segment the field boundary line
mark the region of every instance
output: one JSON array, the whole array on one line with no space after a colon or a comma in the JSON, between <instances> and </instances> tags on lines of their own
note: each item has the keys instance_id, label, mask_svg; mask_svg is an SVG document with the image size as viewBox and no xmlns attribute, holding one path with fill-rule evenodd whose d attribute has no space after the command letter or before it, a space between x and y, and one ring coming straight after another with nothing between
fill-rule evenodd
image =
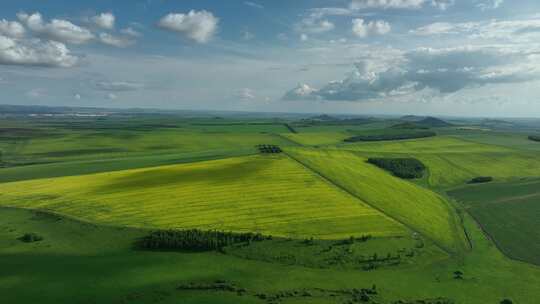
<instances>
[{"instance_id":1,"label":"field boundary line","mask_svg":"<svg viewBox=\"0 0 540 304\"><path fill-rule=\"evenodd\" d=\"M536 267L540 268L539 264L534 263L510 256L500 245L495 239L485 228L475 216L465 208L463 208L465 213L466 211L467 215L469 215L477 226L482 232L489 241L496 247L498 251L502 253L504 257L508 258L510 260L522 263ZM460 204L462 204L462 202L455 200ZM472 249L472 244L471 247Z\"/></svg>"},{"instance_id":2,"label":"field boundary line","mask_svg":"<svg viewBox=\"0 0 540 304\"><path fill-rule=\"evenodd\" d=\"M401 224L409 229L414 232L421 233L418 230L398 219L390 215L378 207L375 206L360 197L344 187L338 184L318 171L291 155L285 151L284 153L291 159L295 161L301 165L305 168L309 170L335 187L349 194L359 200L363 202L375 210L376 210L391 219ZM422 235L434 243L438 247L445 252L451 256L455 254L455 253L431 238L423 234Z\"/></svg>"}]
</instances>

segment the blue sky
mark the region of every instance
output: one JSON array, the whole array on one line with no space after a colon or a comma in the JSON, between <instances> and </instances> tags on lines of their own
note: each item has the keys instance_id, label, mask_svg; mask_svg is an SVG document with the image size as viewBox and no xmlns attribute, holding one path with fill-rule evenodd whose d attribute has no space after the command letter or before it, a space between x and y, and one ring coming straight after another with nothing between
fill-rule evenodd
<instances>
[{"instance_id":1,"label":"blue sky","mask_svg":"<svg viewBox=\"0 0 540 304\"><path fill-rule=\"evenodd\" d=\"M7 0L0 4L0 104L130 107L149 107L153 108L375 114L425 114L481 116L540 116L540 2L532 0L331 0L326 1L288 0L257 1L215 0L63 1Z\"/></svg>"}]
</instances>

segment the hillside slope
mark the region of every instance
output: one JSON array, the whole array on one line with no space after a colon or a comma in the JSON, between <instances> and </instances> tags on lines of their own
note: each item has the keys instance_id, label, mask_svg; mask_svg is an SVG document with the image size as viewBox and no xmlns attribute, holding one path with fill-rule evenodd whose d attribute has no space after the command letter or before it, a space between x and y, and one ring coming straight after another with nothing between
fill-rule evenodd
<instances>
[{"instance_id":1,"label":"hillside slope","mask_svg":"<svg viewBox=\"0 0 540 304\"><path fill-rule=\"evenodd\" d=\"M98 223L123 226L158 228L193 228L259 232L276 236L325 238L331 239L362 235L385 236L409 235L408 229L344 191L340 190L286 156L264 156L259 155L201 162L69 177L46 179L0 184L0 205L48 210Z\"/></svg>"},{"instance_id":2,"label":"hillside slope","mask_svg":"<svg viewBox=\"0 0 540 304\"><path fill-rule=\"evenodd\" d=\"M301 148L291 148L287 150L289 154L300 162L361 199L367 203L433 240L442 247L451 252L458 252L466 248L466 244L462 228L454 211L445 200L438 195L428 190L414 184L395 177L381 169L366 163L366 159L347 151L333 150L317 150Z\"/></svg>"}]
</instances>

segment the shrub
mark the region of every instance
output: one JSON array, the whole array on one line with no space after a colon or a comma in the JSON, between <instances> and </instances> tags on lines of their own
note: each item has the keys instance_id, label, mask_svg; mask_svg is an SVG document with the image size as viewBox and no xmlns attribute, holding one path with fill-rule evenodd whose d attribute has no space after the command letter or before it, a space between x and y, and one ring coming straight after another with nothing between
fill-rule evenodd
<instances>
[{"instance_id":1,"label":"shrub","mask_svg":"<svg viewBox=\"0 0 540 304\"><path fill-rule=\"evenodd\" d=\"M279 146L271 145L258 145L257 148L258 148L260 153L267 154L275 154L283 152Z\"/></svg>"},{"instance_id":2,"label":"shrub","mask_svg":"<svg viewBox=\"0 0 540 304\"><path fill-rule=\"evenodd\" d=\"M394 174L396 176L402 178L408 179L421 178L423 175L426 168L424 164L418 160L413 158L369 158L367 162L375 165Z\"/></svg>"},{"instance_id":3,"label":"shrub","mask_svg":"<svg viewBox=\"0 0 540 304\"><path fill-rule=\"evenodd\" d=\"M493 177L490 177L487 176L483 177L476 177L472 179L467 183L471 184L482 183L487 183L493 181Z\"/></svg>"},{"instance_id":4,"label":"shrub","mask_svg":"<svg viewBox=\"0 0 540 304\"><path fill-rule=\"evenodd\" d=\"M504 299L499 303L502 304L512 304L513 302L509 299Z\"/></svg>"},{"instance_id":5,"label":"shrub","mask_svg":"<svg viewBox=\"0 0 540 304\"><path fill-rule=\"evenodd\" d=\"M27 233L20 237L20 239L21 241L29 243L33 242L37 242L43 240L43 237L35 233Z\"/></svg>"},{"instance_id":6,"label":"shrub","mask_svg":"<svg viewBox=\"0 0 540 304\"><path fill-rule=\"evenodd\" d=\"M219 250L227 246L239 243L248 243L256 241L261 241L272 238L256 233L240 233L213 231L202 231L195 228L190 230L161 230L153 232L139 241L138 246L143 249L164 250L206 251Z\"/></svg>"}]
</instances>

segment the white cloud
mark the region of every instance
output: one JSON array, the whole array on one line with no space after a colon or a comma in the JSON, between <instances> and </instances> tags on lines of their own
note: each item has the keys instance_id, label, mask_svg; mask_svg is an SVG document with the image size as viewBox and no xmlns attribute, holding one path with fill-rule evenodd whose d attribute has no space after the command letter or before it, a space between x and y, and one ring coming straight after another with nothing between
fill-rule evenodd
<instances>
[{"instance_id":1,"label":"white cloud","mask_svg":"<svg viewBox=\"0 0 540 304\"><path fill-rule=\"evenodd\" d=\"M431 5L441 10L447 10L447 9L455 4L455 0L432 0Z\"/></svg>"},{"instance_id":2,"label":"white cloud","mask_svg":"<svg viewBox=\"0 0 540 304\"><path fill-rule=\"evenodd\" d=\"M254 34L246 30L247 31L243 31L241 34L243 40L251 40L256 37L255 36Z\"/></svg>"},{"instance_id":3,"label":"white cloud","mask_svg":"<svg viewBox=\"0 0 540 304\"><path fill-rule=\"evenodd\" d=\"M352 32L357 36L363 38L373 34L381 35L385 35L391 31L391 27L389 23L383 20L371 21L367 23L361 18L357 18L352 20Z\"/></svg>"},{"instance_id":4,"label":"white cloud","mask_svg":"<svg viewBox=\"0 0 540 304\"><path fill-rule=\"evenodd\" d=\"M248 100L252 100L256 98L255 92L251 89L247 88L242 88L244 89L239 90L235 95L242 100L246 101Z\"/></svg>"},{"instance_id":5,"label":"white cloud","mask_svg":"<svg viewBox=\"0 0 540 304\"><path fill-rule=\"evenodd\" d=\"M426 0L352 0L350 5L351 9L365 9L370 8L391 9L418 9L422 7Z\"/></svg>"},{"instance_id":6,"label":"white cloud","mask_svg":"<svg viewBox=\"0 0 540 304\"><path fill-rule=\"evenodd\" d=\"M307 41L309 39L308 35L304 34L301 34L300 36L300 40L303 42Z\"/></svg>"},{"instance_id":7,"label":"white cloud","mask_svg":"<svg viewBox=\"0 0 540 304\"><path fill-rule=\"evenodd\" d=\"M513 42L527 43L528 42L536 42L540 37L540 18L530 19L504 21L494 20L479 22L453 23L437 22L410 31L410 33L423 36L436 35L463 35L471 39L477 40L481 39L486 40L492 40L498 43L505 40Z\"/></svg>"},{"instance_id":8,"label":"white cloud","mask_svg":"<svg viewBox=\"0 0 540 304\"><path fill-rule=\"evenodd\" d=\"M100 82L96 83L96 87L100 90L104 91L119 92L135 91L141 89L145 86L143 84L136 82L122 81L118 81L108 82L102 81L104 82Z\"/></svg>"},{"instance_id":9,"label":"white cloud","mask_svg":"<svg viewBox=\"0 0 540 304\"><path fill-rule=\"evenodd\" d=\"M74 97L76 100L80 100L82 98L80 94L75 94Z\"/></svg>"},{"instance_id":10,"label":"white cloud","mask_svg":"<svg viewBox=\"0 0 540 304\"><path fill-rule=\"evenodd\" d=\"M350 74L342 80L331 82L319 89L301 85L285 94L285 99L292 99L352 101L358 101L378 99L408 95L426 90L446 94L454 93L469 88L475 88L492 84L517 83L533 81L540 79L540 56L536 55L537 50L517 50L511 46L494 45L496 46L468 46L438 49L430 48L419 48L412 51L403 52L395 57L384 60L376 59L368 59L357 62L355 71Z\"/></svg>"},{"instance_id":11,"label":"white cloud","mask_svg":"<svg viewBox=\"0 0 540 304\"><path fill-rule=\"evenodd\" d=\"M48 23L44 22L41 14L39 13L28 14L24 13L18 13L17 16L21 22L27 26L31 31L39 36L49 39L65 43L81 44L86 43L94 39L94 35L87 29L76 25L67 20L53 19Z\"/></svg>"},{"instance_id":12,"label":"white cloud","mask_svg":"<svg viewBox=\"0 0 540 304\"><path fill-rule=\"evenodd\" d=\"M189 38L199 43L207 43L214 35L217 32L218 28L219 19L215 17L212 13L204 10L198 11L191 10L188 14L178 13L170 13L160 19L158 26L164 29L181 33L185 35Z\"/></svg>"},{"instance_id":13,"label":"white cloud","mask_svg":"<svg viewBox=\"0 0 540 304\"><path fill-rule=\"evenodd\" d=\"M253 2L249 1L245 1L244 4L251 7L259 9L263 9L264 7L263 5Z\"/></svg>"},{"instance_id":14,"label":"white cloud","mask_svg":"<svg viewBox=\"0 0 540 304\"><path fill-rule=\"evenodd\" d=\"M121 33L128 36L135 37L139 37L143 35L138 31L132 28L133 27L129 27L121 30L120 29L120 33Z\"/></svg>"},{"instance_id":15,"label":"white cloud","mask_svg":"<svg viewBox=\"0 0 540 304\"><path fill-rule=\"evenodd\" d=\"M21 23L14 21L10 21L3 19L1 20L0 21L0 34L10 37L15 38L22 38L24 35L26 31L24 27L23 27Z\"/></svg>"},{"instance_id":16,"label":"white cloud","mask_svg":"<svg viewBox=\"0 0 540 304\"><path fill-rule=\"evenodd\" d=\"M92 21L98 26L103 29L111 30L114 29L115 25L115 19L116 19L114 14L110 12L106 12L108 13L102 13L91 18Z\"/></svg>"},{"instance_id":17,"label":"white cloud","mask_svg":"<svg viewBox=\"0 0 540 304\"><path fill-rule=\"evenodd\" d=\"M32 89L26 92L25 94L28 98L37 99L44 97L48 94L47 93L44 89L40 88L35 88L37 89Z\"/></svg>"},{"instance_id":18,"label":"white cloud","mask_svg":"<svg viewBox=\"0 0 540 304\"><path fill-rule=\"evenodd\" d=\"M71 54L70 50L62 43L54 41L50 41L44 42L38 39L28 40L17 40L0 35L0 64L9 65L43 66L48 67L71 67L77 64L79 58Z\"/></svg>"},{"instance_id":19,"label":"white cloud","mask_svg":"<svg viewBox=\"0 0 540 304\"><path fill-rule=\"evenodd\" d=\"M121 48L127 47L134 44L136 42L126 37L113 36L113 35L106 33L100 33L99 36L99 40L104 44Z\"/></svg>"},{"instance_id":20,"label":"white cloud","mask_svg":"<svg viewBox=\"0 0 540 304\"><path fill-rule=\"evenodd\" d=\"M423 36L435 35L452 34L458 34L465 31L469 31L473 29L477 24L473 23L459 23L459 24L443 22L438 22L423 26L413 30L409 32L412 34Z\"/></svg>"},{"instance_id":21,"label":"white cloud","mask_svg":"<svg viewBox=\"0 0 540 304\"><path fill-rule=\"evenodd\" d=\"M108 95L107 93L107 98L110 100L115 100L119 97L117 95L113 93L109 93Z\"/></svg>"},{"instance_id":22,"label":"white cloud","mask_svg":"<svg viewBox=\"0 0 540 304\"><path fill-rule=\"evenodd\" d=\"M302 19L302 21L295 25L295 29L297 32L304 33L317 34L327 32L332 30L336 27L331 21L317 19L310 17Z\"/></svg>"},{"instance_id":23,"label":"white cloud","mask_svg":"<svg viewBox=\"0 0 540 304\"><path fill-rule=\"evenodd\" d=\"M475 5L483 11L487 10L496 9L500 7L504 2L504 0L484 0L480 2Z\"/></svg>"},{"instance_id":24,"label":"white cloud","mask_svg":"<svg viewBox=\"0 0 540 304\"><path fill-rule=\"evenodd\" d=\"M294 88L285 94L282 99L287 100L309 100L318 99L317 92L319 91L309 86L310 85L300 83L296 88Z\"/></svg>"},{"instance_id":25,"label":"white cloud","mask_svg":"<svg viewBox=\"0 0 540 304\"><path fill-rule=\"evenodd\" d=\"M455 0L352 0L350 7L352 10L373 9L420 9L427 4L437 8L441 10L445 10L451 6L455 5Z\"/></svg>"}]
</instances>

